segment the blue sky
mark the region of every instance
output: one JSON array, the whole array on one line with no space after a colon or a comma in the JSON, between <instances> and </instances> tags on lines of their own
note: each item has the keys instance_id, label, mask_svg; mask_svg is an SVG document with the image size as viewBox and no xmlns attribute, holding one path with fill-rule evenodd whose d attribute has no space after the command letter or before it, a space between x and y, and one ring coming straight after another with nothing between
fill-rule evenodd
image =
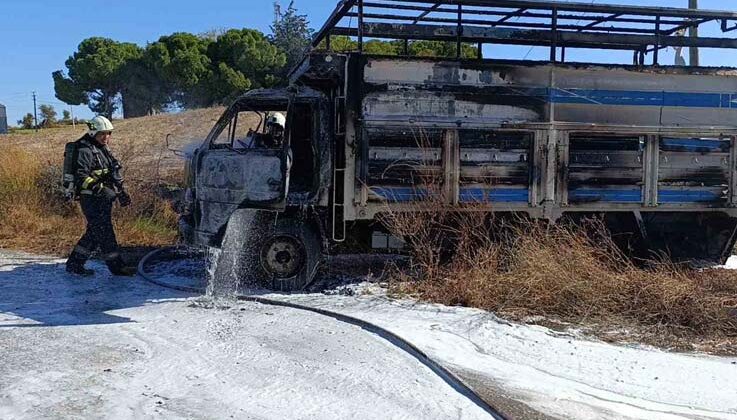
<instances>
[{"instance_id":1,"label":"blue sky","mask_svg":"<svg viewBox=\"0 0 737 420\"><path fill-rule=\"evenodd\" d=\"M213 29L251 27L267 32L273 17L273 0L177 0L155 1L133 0L110 2L86 0L3 0L0 18L0 39L3 45L0 51L0 102L8 107L8 122L12 125L26 113L33 110L31 91L37 91L40 104L53 104L59 113L66 107L55 98L51 73L64 68L64 62L75 50L80 41L90 36L102 36L143 45L157 40L160 36L179 31L201 33ZM309 17L313 27L319 27L335 6L336 0L295 0L295 6ZM495 50L495 55L514 58L544 59L548 54L545 48L501 48ZM726 65L737 66L737 51L705 50L702 61L707 65ZM686 6L688 0L594 0L595 3L608 3L665 6ZM612 57L609 52L583 51L568 59L603 61ZM699 0L703 9L737 9L737 3L723 0ZM75 115L88 117L92 114L85 106L75 107ZM670 53L662 62L673 62ZM627 52L625 60L631 60L631 55ZM282 5L288 5L288 0L281 0Z\"/></svg>"}]
</instances>

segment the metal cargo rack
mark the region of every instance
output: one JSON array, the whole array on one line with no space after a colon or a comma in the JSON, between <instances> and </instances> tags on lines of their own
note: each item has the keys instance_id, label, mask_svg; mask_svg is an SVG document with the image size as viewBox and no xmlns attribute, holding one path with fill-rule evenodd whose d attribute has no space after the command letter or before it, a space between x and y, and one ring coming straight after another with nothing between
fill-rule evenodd
<instances>
[{"instance_id":1,"label":"metal cargo rack","mask_svg":"<svg viewBox=\"0 0 737 420\"><path fill-rule=\"evenodd\" d=\"M456 43L456 59L461 59L464 43L477 46L477 59L483 59L483 45L520 45L550 47L550 62L566 62L566 49L574 48L633 51L635 64L644 66L647 55L652 54L652 65L659 65L659 52L667 47L737 49L737 38L727 36L737 33L737 12L672 8L541 1L506 0L342 0L314 39L311 46L312 50L331 50L333 36L347 36L355 39L357 52L363 52L367 41L371 39L398 40L403 42L405 55L409 54L409 44L414 41L439 41ZM685 34L690 29L697 29L706 24L719 25L723 36L697 37Z\"/></svg>"}]
</instances>

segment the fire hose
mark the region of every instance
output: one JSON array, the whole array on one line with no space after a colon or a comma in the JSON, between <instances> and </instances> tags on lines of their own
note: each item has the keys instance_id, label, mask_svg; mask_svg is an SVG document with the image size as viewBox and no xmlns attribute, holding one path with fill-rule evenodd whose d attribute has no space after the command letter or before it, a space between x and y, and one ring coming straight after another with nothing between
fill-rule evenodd
<instances>
[{"instance_id":1,"label":"fire hose","mask_svg":"<svg viewBox=\"0 0 737 420\"><path fill-rule=\"evenodd\" d=\"M383 339L412 356L438 376L455 390L465 396L495 419L502 420L506 418L488 403L453 373L431 358L424 352L411 343L394 333L367 321L343 314L327 310L286 301L249 295L237 295L236 300L241 301L305 311L328 317L358 327ZM173 284L156 278L145 269L154 261L177 260L171 257L182 250L177 247L169 247L156 250L148 254L139 262L138 273L144 280L162 287L190 293L205 293L205 288Z\"/></svg>"}]
</instances>

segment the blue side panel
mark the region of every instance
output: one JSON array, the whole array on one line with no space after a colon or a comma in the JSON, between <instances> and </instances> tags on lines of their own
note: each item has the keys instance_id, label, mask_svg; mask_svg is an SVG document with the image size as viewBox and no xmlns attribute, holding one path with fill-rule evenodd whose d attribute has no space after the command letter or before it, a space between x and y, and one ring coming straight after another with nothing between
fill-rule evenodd
<instances>
[{"instance_id":1,"label":"blue side panel","mask_svg":"<svg viewBox=\"0 0 737 420\"><path fill-rule=\"evenodd\" d=\"M487 192L488 190L480 188L468 188L464 189L461 189L459 193L459 201L463 203L467 203L484 202L488 201L487 198Z\"/></svg>"},{"instance_id":2,"label":"blue side panel","mask_svg":"<svg viewBox=\"0 0 737 420\"><path fill-rule=\"evenodd\" d=\"M606 202L629 203L641 203L643 198L641 189L629 189L625 190L580 188L569 191L569 202Z\"/></svg>"},{"instance_id":3,"label":"blue side panel","mask_svg":"<svg viewBox=\"0 0 737 420\"><path fill-rule=\"evenodd\" d=\"M495 189L467 188L460 191L459 198L460 202L467 203L473 203L477 202L482 203L494 202L517 203L527 203L529 200L529 189ZM419 201L427 198L428 194L427 190L404 187L375 187L370 190L382 198L392 202L404 202Z\"/></svg>"},{"instance_id":4,"label":"blue side panel","mask_svg":"<svg viewBox=\"0 0 737 420\"><path fill-rule=\"evenodd\" d=\"M418 201L428 197L428 193L426 189L402 187L393 187L389 188L379 187L372 187L371 191L384 199L391 202L405 202Z\"/></svg>"},{"instance_id":5,"label":"blue side panel","mask_svg":"<svg viewBox=\"0 0 737 420\"><path fill-rule=\"evenodd\" d=\"M489 193L489 197L492 202L529 203L529 189L492 189Z\"/></svg>"},{"instance_id":6,"label":"blue side panel","mask_svg":"<svg viewBox=\"0 0 737 420\"><path fill-rule=\"evenodd\" d=\"M661 145L664 150L668 150L690 152L699 152L703 153L714 152L729 152L730 144L730 140L715 140L687 139L665 138L661 140Z\"/></svg>"},{"instance_id":7,"label":"blue side panel","mask_svg":"<svg viewBox=\"0 0 737 420\"><path fill-rule=\"evenodd\" d=\"M664 92L663 106L682 107L707 108L719 108L722 106L721 99L722 94L696 93Z\"/></svg>"},{"instance_id":8,"label":"blue side panel","mask_svg":"<svg viewBox=\"0 0 737 420\"><path fill-rule=\"evenodd\" d=\"M557 89L553 89L551 101L556 103L579 104L621 105L636 106L662 106L664 101L663 92L615 91L611 90Z\"/></svg>"},{"instance_id":9,"label":"blue side panel","mask_svg":"<svg viewBox=\"0 0 737 420\"><path fill-rule=\"evenodd\" d=\"M737 108L737 93L700 93L678 92L630 91L604 90L574 89L566 89L555 88L547 90L547 100L552 103L569 104L613 105L630 106L652 106L702 108ZM543 93L530 91L531 96L536 96Z\"/></svg>"},{"instance_id":10,"label":"blue side panel","mask_svg":"<svg viewBox=\"0 0 737 420\"><path fill-rule=\"evenodd\" d=\"M734 95L726 94L722 94L721 97L721 107L724 108L731 108L732 106L732 96Z\"/></svg>"},{"instance_id":11,"label":"blue side panel","mask_svg":"<svg viewBox=\"0 0 737 420\"><path fill-rule=\"evenodd\" d=\"M661 203L686 203L709 202L718 202L723 200L721 194L710 191L686 190L659 190L658 195L658 201Z\"/></svg>"},{"instance_id":12,"label":"blue side panel","mask_svg":"<svg viewBox=\"0 0 737 420\"><path fill-rule=\"evenodd\" d=\"M608 189L592 189L577 189L569 191L569 202L605 202L628 203L641 203L643 199L641 189L622 190ZM527 203L529 199L529 189L495 189L467 188L460 191L460 199L461 203L488 202ZM658 201L663 204L672 203L699 203L718 202L723 200L722 194L713 191L695 190L659 190ZM373 193L391 202L407 202L423 200L428 197L428 190L403 187L397 187L387 188L382 187L371 189Z\"/></svg>"},{"instance_id":13,"label":"blue side panel","mask_svg":"<svg viewBox=\"0 0 737 420\"><path fill-rule=\"evenodd\" d=\"M463 203L479 203L490 202L513 203L529 203L529 189L523 189L501 188L495 189L473 188L460 189L459 196L459 201Z\"/></svg>"}]
</instances>

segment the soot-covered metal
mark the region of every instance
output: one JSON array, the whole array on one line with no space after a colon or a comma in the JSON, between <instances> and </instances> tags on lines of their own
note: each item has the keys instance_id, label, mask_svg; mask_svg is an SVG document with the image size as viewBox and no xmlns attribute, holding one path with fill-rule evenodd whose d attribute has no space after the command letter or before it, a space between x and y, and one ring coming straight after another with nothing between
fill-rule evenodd
<instances>
[{"instance_id":1,"label":"soot-covered metal","mask_svg":"<svg viewBox=\"0 0 737 420\"><path fill-rule=\"evenodd\" d=\"M737 20L737 13L662 8L509 0L343 0L318 34L302 62L292 71L287 89L258 91L241 98L226 113L193 159L193 221L198 242L216 245L233 212L241 207L267 213L270 220L287 219L290 235L297 237L294 226L318 231L325 249L339 242L371 242L360 238L378 227L381 213L401 211L427 211L429 196L433 205L461 211L480 211L521 214L551 221L601 215L615 233L639 249L669 253L678 259L724 260L737 239L737 69L658 65L658 53L667 46L737 48L737 41L727 36ZM212 144L213 136L224 129L232 113L246 105L255 111L289 110L286 131L292 135L281 150L243 152ZM485 44L544 45L551 49L550 61L541 62L486 59L481 54ZM563 62L566 48L631 49L634 62L614 65ZM456 43L456 56L410 57L408 46L423 39ZM403 51L391 57L366 54L364 44L377 37L406 45ZM723 36L694 39L677 35L684 29L719 22ZM335 36L350 36L351 51L333 51ZM462 51L470 44L477 45L478 56L470 57Z\"/></svg>"}]
</instances>

